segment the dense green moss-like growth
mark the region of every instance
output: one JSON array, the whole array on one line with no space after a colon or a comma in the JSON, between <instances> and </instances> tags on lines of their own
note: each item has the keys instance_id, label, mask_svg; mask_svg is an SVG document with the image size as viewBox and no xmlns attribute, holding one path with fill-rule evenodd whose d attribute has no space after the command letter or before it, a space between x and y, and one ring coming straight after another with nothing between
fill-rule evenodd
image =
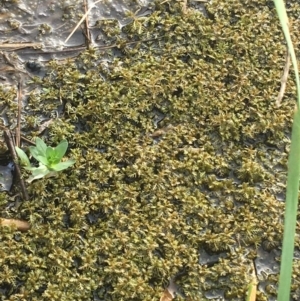
<instances>
[{"instance_id":1,"label":"dense green moss-like growth","mask_svg":"<svg viewBox=\"0 0 300 301\"><path fill-rule=\"evenodd\" d=\"M43 87L30 93L26 110L36 115L56 116L57 108L59 116L49 127L47 144L57 144L62 138L70 142L70 157L76 158L75 167L53 178L33 182L29 188L31 199L18 208L17 216L29 220L33 226L29 232L15 235L6 229L1 229L0 272L2 300L106 300L143 301L157 300L169 278L184 270L186 274L180 278L179 284L190 300L203 300L206 293L220 289L228 300L243 300L247 286L251 278L251 267L259 246L272 250L281 244L283 203L279 201L284 192L287 151L295 91L293 84L289 82L285 98L279 108L275 105L285 53L283 38L271 1L214 1L207 5L208 18L191 8L183 15L181 1L157 1L152 16L137 19L122 30L122 35L116 37L116 46L108 50L98 51L91 49L81 54L78 58L64 62L50 62L48 75L39 82ZM265 292L258 292L258 300L266 300L275 293L272 284L276 284L277 275L265 275L270 284ZM220 259L206 265L202 264L200 253L203 249L206 253L221 254ZM299 21L296 17L300 7L297 1L290 1L290 9L294 27L299 29ZM16 217L16 213L6 208L1 197L2 210L8 216ZM1 98L13 105L9 92L0 91ZM23 126L30 130L37 131L34 120ZM294 279L293 293L299 297L299 283ZM299 279L299 262L296 263L295 279Z\"/></svg>"}]
</instances>

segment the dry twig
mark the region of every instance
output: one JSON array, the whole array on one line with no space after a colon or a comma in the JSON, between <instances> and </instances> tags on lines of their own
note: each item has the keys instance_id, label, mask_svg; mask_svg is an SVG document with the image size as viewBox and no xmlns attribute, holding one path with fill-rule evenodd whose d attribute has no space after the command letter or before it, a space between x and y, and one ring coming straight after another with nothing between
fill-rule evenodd
<instances>
[{"instance_id":1,"label":"dry twig","mask_svg":"<svg viewBox=\"0 0 300 301\"><path fill-rule=\"evenodd\" d=\"M87 13L88 9L88 5L87 0L84 0L85 15L86 14L87 14L85 20L85 33L87 48L89 49L91 41L91 38L89 28L88 14Z\"/></svg>"},{"instance_id":2,"label":"dry twig","mask_svg":"<svg viewBox=\"0 0 300 301\"><path fill-rule=\"evenodd\" d=\"M0 46L0 51L1 49L10 50L16 50L26 48L32 48L36 49L38 48L42 48L42 44L40 43L1 43Z\"/></svg>"},{"instance_id":3,"label":"dry twig","mask_svg":"<svg viewBox=\"0 0 300 301\"><path fill-rule=\"evenodd\" d=\"M80 52L86 50L86 46L79 46L75 47L71 47L65 48L61 50L53 50L37 51L39 50L32 52L28 51L27 54L36 54L34 55L43 54L58 54L70 52ZM149 39L145 39L137 41L132 41L126 42L123 44L124 46L137 44L140 43L150 42L159 40L164 38L164 36L160 36L158 37ZM117 48L120 46L117 44L110 44L112 45L103 46L99 46L95 45L95 48L101 51L104 50L115 48ZM64 60L65 60L65 58L61 59Z\"/></svg>"},{"instance_id":4,"label":"dry twig","mask_svg":"<svg viewBox=\"0 0 300 301\"><path fill-rule=\"evenodd\" d=\"M0 225L3 226L11 227L15 227L19 230L22 231L26 231L30 229L30 224L27 222L22 220L12 219L0 218Z\"/></svg>"},{"instance_id":5,"label":"dry twig","mask_svg":"<svg viewBox=\"0 0 300 301\"><path fill-rule=\"evenodd\" d=\"M22 89L21 84L22 83L18 82L17 92L18 108L17 122L17 126L15 131L16 139L15 137L16 145L16 146L20 147L20 143L21 123L21 117L22 101L21 103L22 97Z\"/></svg>"},{"instance_id":6,"label":"dry twig","mask_svg":"<svg viewBox=\"0 0 300 301\"><path fill-rule=\"evenodd\" d=\"M17 177L19 181L22 195L23 196L23 200L28 200L29 198L28 194L21 172L20 167L17 162L18 162L18 158L15 149L15 145L11 132L8 130L4 130L4 138L10 152L12 158L15 163L15 168Z\"/></svg>"},{"instance_id":7,"label":"dry twig","mask_svg":"<svg viewBox=\"0 0 300 301\"><path fill-rule=\"evenodd\" d=\"M80 20L73 30L67 38L64 43L67 43L70 38L78 28L87 16L93 7L98 3L102 1L103 0L99 0L95 2L86 12Z\"/></svg>"},{"instance_id":8,"label":"dry twig","mask_svg":"<svg viewBox=\"0 0 300 301\"><path fill-rule=\"evenodd\" d=\"M183 14L187 14L187 0L183 0L182 9Z\"/></svg>"},{"instance_id":9,"label":"dry twig","mask_svg":"<svg viewBox=\"0 0 300 301\"><path fill-rule=\"evenodd\" d=\"M285 65L282 77L281 78L281 86L276 102L276 106L279 106L284 95L284 94L286 87L289 72L290 62L290 56L288 48L287 49L285 63Z\"/></svg>"},{"instance_id":10,"label":"dry twig","mask_svg":"<svg viewBox=\"0 0 300 301\"><path fill-rule=\"evenodd\" d=\"M174 126L171 124L170 124L165 127L155 130L153 133L149 134L150 137L155 138L159 137L174 129Z\"/></svg>"}]
</instances>

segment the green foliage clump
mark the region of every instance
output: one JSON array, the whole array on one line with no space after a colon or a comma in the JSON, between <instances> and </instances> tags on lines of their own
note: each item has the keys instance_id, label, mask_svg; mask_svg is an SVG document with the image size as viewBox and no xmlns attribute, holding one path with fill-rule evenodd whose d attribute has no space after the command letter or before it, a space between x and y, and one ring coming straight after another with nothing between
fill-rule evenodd
<instances>
[{"instance_id":1,"label":"green foliage clump","mask_svg":"<svg viewBox=\"0 0 300 301\"><path fill-rule=\"evenodd\" d=\"M157 300L170 277L185 271L178 282L184 293L193 300L204 300L206 293L221 289L228 300L243 300L251 277L251 267L259 246L267 246L268 250L274 249L282 238L281 222L283 205L279 200L284 192L287 153L285 149L289 139L293 101L287 101L295 87L288 82L286 97L278 108L275 103L278 91L278 82L284 62L285 47L273 7L263 0L245 1L214 1L206 5L207 17L191 7L183 14L181 1L155 1L153 15L136 19L124 28L111 49L98 51L94 49L88 50L75 59L61 63L54 61L49 64L50 71L41 83L43 89L30 93L27 110L49 116L62 104L64 109L48 128L50 142L54 143L66 138L70 143L70 150L77 163L76 168L62 173L56 179L42 179L31 184L29 188L31 199L20 207L18 215L31 221L32 230L15 237L5 231L1 238L1 289L8 300L29 300L37 298L45 300L111 300L138 301ZM206 263L201 262L200 250L219 256L218 261ZM260 300L266 300L273 292L259 292ZM295 294L299 288L295 279L293 290ZM299 4L293 2L294 9L299 11ZM275 276L269 279L274 285L277 280ZM294 24L300 24L295 14ZM104 56L112 59L103 61ZM7 209L7 215L14 214Z\"/></svg>"},{"instance_id":2,"label":"green foliage clump","mask_svg":"<svg viewBox=\"0 0 300 301\"><path fill-rule=\"evenodd\" d=\"M61 171L69 167L75 163L75 160L70 159L66 161L61 161L64 156L66 152L68 147L68 143L66 140L62 140L55 148L50 147L45 144L43 140L37 137L36 140L36 146L29 147L30 152L33 157L39 162L39 166L37 167L32 166L26 154L23 150L16 146L16 151L22 164L26 170L28 170L33 174L26 181L30 183L34 180L42 178L46 176L52 176L57 174L57 172Z\"/></svg>"}]
</instances>

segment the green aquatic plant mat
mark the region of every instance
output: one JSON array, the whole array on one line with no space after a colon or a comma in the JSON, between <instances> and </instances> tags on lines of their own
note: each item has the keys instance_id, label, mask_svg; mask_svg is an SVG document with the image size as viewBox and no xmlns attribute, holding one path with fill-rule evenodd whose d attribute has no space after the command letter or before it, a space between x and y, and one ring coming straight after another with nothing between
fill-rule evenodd
<instances>
[{"instance_id":1,"label":"green aquatic plant mat","mask_svg":"<svg viewBox=\"0 0 300 301\"><path fill-rule=\"evenodd\" d=\"M190 6L186 16L182 14L182 4L176 1L156 1L153 14L126 25L113 43L118 43L118 48L99 51L91 48L74 59L48 62L50 69L43 79L33 78L41 84L41 89L29 89L28 104L24 113L24 131L34 131L32 139L37 135L38 127L34 120L40 116L48 116L63 105L65 109L48 127L46 145L56 145L63 139L69 140L69 157L76 159L76 167L67 169L52 178L45 177L28 185L29 199L16 209L6 194L0 194L2 217L29 221L32 228L20 235L7 228L1 229L0 279L6 279L0 285L4 300L64 300L147 301L158 300L169 279L187 267L188 274L178 280L178 285L189 299L195 301L207 300L206 296L220 290L226 300L244 300L248 285L252 280L250 263L259 256L260 245L271 255L281 246L284 203L278 201L285 192L287 157L286 149L290 136L293 104L285 100L278 108L275 103L285 47L272 1L269 8L264 0L243 1L235 0L210 2L207 6L209 19ZM0 87L0 101L12 112L16 112L15 90ZM274 300L276 292L259 290L257 300ZM101 30L120 30L119 24L100 22ZM300 28L299 13L293 10L290 14L293 26ZM268 279L268 288L276 287L278 281L276 271ZM298 287L294 286L291 292L298 297ZM294 275L300 279L300 269L295 268ZM287 85L287 93L293 93L291 85ZM134 44L123 41L148 41Z\"/></svg>"},{"instance_id":2,"label":"green aquatic plant mat","mask_svg":"<svg viewBox=\"0 0 300 301\"><path fill-rule=\"evenodd\" d=\"M289 32L288 19L283 0L274 0L276 8L285 37L291 57L296 77L297 92L298 96L297 103L297 107L294 116L292 131L291 147L288 162L288 173L285 210L284 223L284 231L280 273L278 296L278 301L288 301L290 298L290 293L292 274L293 257L294 249L296 227L299 186L300 172L300 114L299 110L300 98L300 87L299 76L296 57L292 41Z\"/></svg>"}]
</instances>

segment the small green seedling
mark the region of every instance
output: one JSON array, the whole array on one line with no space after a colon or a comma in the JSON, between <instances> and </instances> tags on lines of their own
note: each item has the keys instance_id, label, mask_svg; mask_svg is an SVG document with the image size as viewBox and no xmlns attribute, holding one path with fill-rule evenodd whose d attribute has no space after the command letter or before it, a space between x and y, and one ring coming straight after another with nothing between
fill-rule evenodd
<instances>
[{"instance_id":1,"label":"small green seedling","mask_svg":"<svg viewBox=\"0 0 300 301\"><path fill-rule=\"evenodd\" d=\"M27 179L27 182L31 182L34 180L39 179L46 176L51 176L55 175L59 171L61 171L69 167L75 163L75 160L70 159L66 161L61 161L66 152L69 143L65 140L63 140L54 148L47 146L43 140L39 138L36 138L36 146L29 147L30 152L33 157L39 162L39 166L35 167L31 165L28 157L24 151L18 147L15 148L17 153L20 160L21 165L27 170L31 171L32 175Z\"/></svg>"}]
</instances>

